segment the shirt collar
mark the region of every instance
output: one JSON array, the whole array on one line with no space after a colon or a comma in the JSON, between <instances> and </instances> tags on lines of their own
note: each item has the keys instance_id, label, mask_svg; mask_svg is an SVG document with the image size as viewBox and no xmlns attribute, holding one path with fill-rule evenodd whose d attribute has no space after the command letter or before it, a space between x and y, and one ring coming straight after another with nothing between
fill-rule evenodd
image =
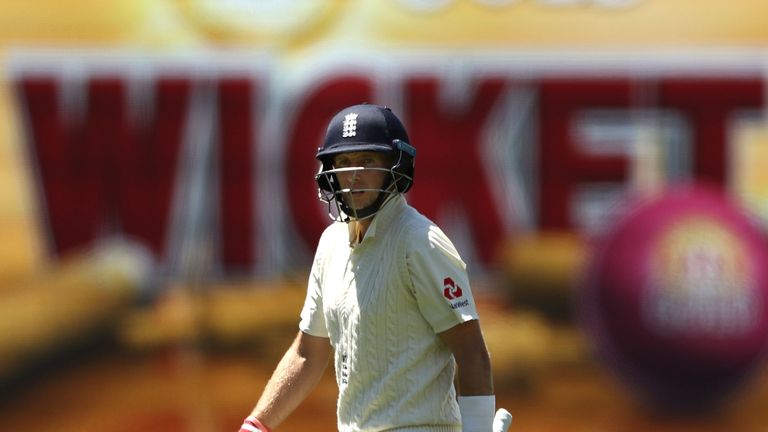
<instances>
[{"instance_id":1,"label":"shirt collar","mask_svg":"<svg viewBox=\"0 0 768 432\"><path fill-rule=\"evenodd\" d=\"M387 228L391 223L395 215L400 212L397 210L402 208L406 205L406 201L403 195L398 193L389 199L385 201L380 210L373 216L373 220L360 244L362 244L367 238L375 238L378 230L382 230L386 233ZM352 224L357 222L352 222L348 224L350 239L354 238L354 234L355 226Z\"/></svg>"}]
</instances>

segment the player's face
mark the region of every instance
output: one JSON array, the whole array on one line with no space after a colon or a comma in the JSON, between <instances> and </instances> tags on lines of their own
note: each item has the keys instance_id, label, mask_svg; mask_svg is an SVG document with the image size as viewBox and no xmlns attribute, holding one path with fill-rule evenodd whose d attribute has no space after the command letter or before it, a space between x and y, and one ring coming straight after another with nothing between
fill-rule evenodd
<instances>
[{"instance_id":1,"label":"player's face","mask_svg":"<svg viewBox=\"0 0 768 432\"><path fill-rule=\"evenodd\" d=\"M362 209L374 203L383 185L391 164L387 155L383 153L373 152L351 152L335 155L333 163L335 169L344 168L359 168L340 172L336 174L342 188L351 190L343 194L343 199L348 206L357 210Z\"/></svg>"}]
</instances>

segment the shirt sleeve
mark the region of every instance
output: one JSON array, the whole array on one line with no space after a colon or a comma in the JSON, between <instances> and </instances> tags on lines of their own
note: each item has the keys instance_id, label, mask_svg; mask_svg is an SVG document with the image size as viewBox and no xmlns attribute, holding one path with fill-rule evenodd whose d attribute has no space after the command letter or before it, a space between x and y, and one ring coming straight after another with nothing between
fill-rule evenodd
<instances>
[{"instance_id":1,"label":"shirt sleeve","mask_svg":"<svg viewBox=\"0 0 768 432\"><path fill-rule=\"evenodd\" d=\"M309 276L305 301L300 316L299 329L303 332L313 336L324 337L328 337L328 333L325 320L323 307L322 284L322 256L321 247L318 247Z\"/></svg>"},{"instance_id":2,"label":"shirt sleeve","mask_svg":"<svg viewBox=\"0 0 768 432\"><path fill-rule=\"evenodd\" d=\"M425 232L410 236L409 246L406 258L408 270L411 279L413 293L422 314L436 333L442 332L462 323L478 318L475 302L471 291L465 264L460 257L453 244L437 226L432 225Z\"/></svg>"}]
</instances>

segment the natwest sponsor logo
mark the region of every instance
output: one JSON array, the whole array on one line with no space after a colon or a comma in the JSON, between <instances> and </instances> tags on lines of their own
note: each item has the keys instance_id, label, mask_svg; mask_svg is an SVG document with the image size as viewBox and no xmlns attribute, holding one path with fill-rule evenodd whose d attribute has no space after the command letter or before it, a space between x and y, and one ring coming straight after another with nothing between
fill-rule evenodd
<instances>
[{"instance_id":1,"label":"natwest sponsor logo","mask_svg":"<svg viewBox=\"0 0 768 432\"><path fill-rule=\"evenodd\" d=\"M457 299L463 296L463 292L460 286L459 286L449 277L444 279L444 289L443 294L448 300L452 300Z\"/></svg>"}]
</instances>

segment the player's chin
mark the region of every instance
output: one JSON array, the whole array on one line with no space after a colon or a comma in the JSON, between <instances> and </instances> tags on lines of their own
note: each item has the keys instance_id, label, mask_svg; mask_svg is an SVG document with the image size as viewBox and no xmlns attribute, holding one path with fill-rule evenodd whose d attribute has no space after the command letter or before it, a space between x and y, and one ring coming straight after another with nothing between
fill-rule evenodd
<instances>
[{"instance_id":1,"label":"player's chin","mask_svg":"<svg viewBox=\"0 0 768 432\"><path fill-rule=\"evenodd\" d=\"M360 210L365 208L369 206L373 203L374 199L370 196L368 192L355 192L347 197L347 202L350 207L356 210Z\"/></svg>"}]
</instances>

